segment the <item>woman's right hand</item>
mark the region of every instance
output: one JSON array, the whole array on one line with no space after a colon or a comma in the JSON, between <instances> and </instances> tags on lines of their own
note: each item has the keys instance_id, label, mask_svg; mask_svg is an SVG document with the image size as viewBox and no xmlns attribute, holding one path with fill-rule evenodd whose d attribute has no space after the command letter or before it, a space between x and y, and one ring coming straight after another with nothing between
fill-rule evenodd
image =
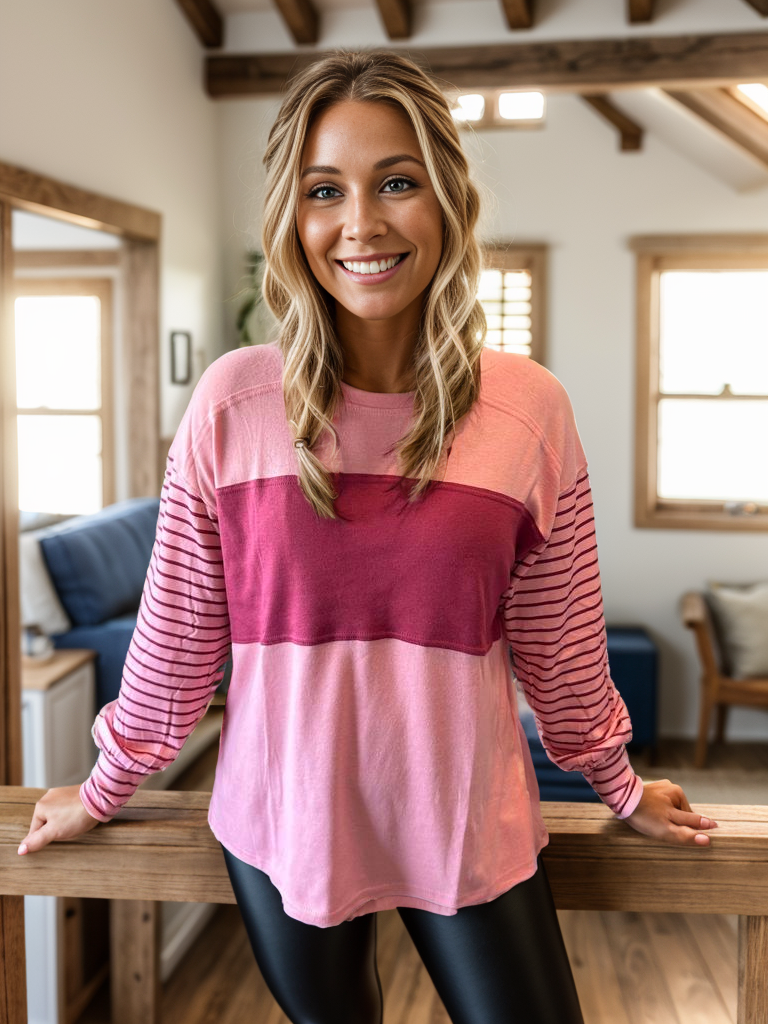
<instances>
[{"instance_id":1,"label":"woman's right hand","mask_svg":"<svg viewBox=\"0 0 768 1024\"><path fill-rule=\"evenodd\" d=\"M72 786L50 788L36 804L27 836L22 841L17 853L36 852L52 841L74 838L94 828L100 821L87 812L79 796L80 783Z\"/></svg>"}]
</instances>

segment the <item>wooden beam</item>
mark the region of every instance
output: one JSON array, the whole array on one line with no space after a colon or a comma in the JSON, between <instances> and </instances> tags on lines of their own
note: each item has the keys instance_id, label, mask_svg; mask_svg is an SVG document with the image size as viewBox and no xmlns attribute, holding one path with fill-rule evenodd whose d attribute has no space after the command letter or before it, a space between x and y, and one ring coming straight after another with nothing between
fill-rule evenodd
<instances>
[{"instance_id":1,"label":"wooden beam","mask_svg":"<svg viewBox=\"0 0 768 1024\"><path fill-rule=\"evenodd\" d=\"M412 0L376 0L376 4L388 38L393 39L404 39L410 37L412 29Z\"/></svg>"},{"instance_id":2,"label":"wooden beam","mask_svg":"<svg viewBox=\"0 0 768 1024\"><path fill-rule=\"evenodd\" d=\"M503 11L508 25L510 29L530 28L533 24L533 12L534 0L501 0Z\"/></svg>"},{"instance_id":3,"label":"wooden beam","mask_svg":"<svg viewBox=\"0 0 768 1024\"><path fill-rule=\"evenodd\" d=\"M583 94L583 99L606 120L614 127L618 129L620 137L620 150L625 151L639 151L642 147L643 129L635 122L621 111L603 94Z\"/></svg>"},{"instance_id":4,"label":"wooden beam","mask_svg":"<svg viewBox=\"0 0 768 1024\"><path fill-rule=\"evenodd\" d=\"M693 84L706 86L734 84L768 77L768 32L744 33L518 43L408 49L407 53L431 74L461 88L502 87L540 89L552 92L605 92L617 89L654 86L683 89ZM332 52L293 52L213 56L206 57L206 87L212 97L280 93L291 76Z\"/></svg>"},{"instance_id":5,"label":"wooden beam","mask_svg":"<svg viewBox=\"0 0 768 1024\"><path fill-rule=\"evenodd\" d=\"M667 95L691 111L734 143L768 166L768 121L734 96L728 89L718 88L709 88L686 91L676 90L664 90Z\"/></svg>"},{"instance_id":6,"label":"wooden beam","mask_svg":"<svg viewBox=\"0 0 768 1024\"><path fill-rule=\"evenodd\" d=\"M627 0L627 7L628 19L630 23L640 23L649 22L653 20L655 0Z\"/></svg>"},{"instance_id":7,"label":"wooden beam","mask_svg":"<svg viewBox=\"0 0 768 1024\"><path fill-rule=\"evenodd\" d=\"M768 0L746 0L747 3L762 16L764 17L768 16Z\"/></svg>"},{"instance_id":8,"label":"wooden beam","mask_svg":"<svg viewBox=\"0 0 768 1024\"><path fill-rule=\"evenodd\" d=\"M212 0L176 0L202 45L208 48L220 48L223 44L223 20L221 15Z\"/></svg>"},{"instance_id":9,"label":"wooden beam","mask_svg":"<svg viewBox=\"0 0 768 1024\"><path fill-rule=\"evenodd\" d=\"M48 217L61 217L70 223L77 223L85 227L152 241L159 240L161 228L161 213L93 193L20 167L0 162L0 199L7 198L15 205Z\"/></svg>"},{"instance_id":10,"label":"wooden beam","mask_svg":"<svg viewBox=\"0 0 768 1024\"><path fill-rule=\"evenodd\" d=\"M282 17L294 40L297 44L316 43L319 37L319 18L317 10L310 0L275 0L276 5Z\"/></svg>"}]
</instances>

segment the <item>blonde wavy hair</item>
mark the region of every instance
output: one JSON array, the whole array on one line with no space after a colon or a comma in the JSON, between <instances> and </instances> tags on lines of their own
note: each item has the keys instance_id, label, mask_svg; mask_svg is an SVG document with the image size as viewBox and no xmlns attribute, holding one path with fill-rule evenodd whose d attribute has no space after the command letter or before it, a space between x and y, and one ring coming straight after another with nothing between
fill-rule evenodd
<instances>
[{"instance_id":1,"label":"blonde wavy hair","mask_svg":"<svg viewBox=\"0 0 768 1024\"><path fill-rule=\"evenodd\" d=\"M277 345L283 355L283 393L288 423L294 428L300 488L319 516L337 519L333 475L312 450L324 430L330 431L337 452L340 439L331 419L343 397L340 383L344 370L344 358L334 325L334 300L313 275L299 240L296 215L300 193L299 175L303 149L309 129L320 112L343 100L394 103L404 110L415 129L431 182L443 212L443 241L441 259L423 300L413 367L415 383L413 427L389 449L399 457L403 480L416 478L408 497L413 502L429 487L443 456L446 440L477 399L480 385L480 359L486 332L486 317L477 296L481 266L481 250L475 232L480 212L480 193L470 179L469 165L447 100L433 80L410 58L391 51L336 51L299 72L292 80L270 132L263 161L266 167L262 244L265 262L262 286L263 299L277 320Z\"/></svg>"}]
</instances>

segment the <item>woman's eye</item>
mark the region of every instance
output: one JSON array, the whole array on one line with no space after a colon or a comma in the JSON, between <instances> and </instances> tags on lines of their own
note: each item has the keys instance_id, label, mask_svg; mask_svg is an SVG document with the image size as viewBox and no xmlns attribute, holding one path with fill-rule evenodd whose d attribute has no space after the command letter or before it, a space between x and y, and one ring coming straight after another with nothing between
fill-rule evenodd
<instances>
[{"instance_id":1,"label":"woman's eye","mask_svg":"<svg viewBox=\"0 0 768 1024\"><path fill-rule=\"evenodd\" d=\"M404 184L409 187L412 187L416 184L408 178L401 177L389 179L385 186L394 185L400 185ZM398 192L409 190L401 188L394 189Z\"/></svg>"},{"instance_id":2,"label":"woman's eye","mask_svg":"<svg viewBox=\"0 0 768 1024\"><path fill-rule=\"evenodd\" d=\"M410 179L403 177L393 178L386 182L384 187L395 186L390 194L395 194L412 189L417 184ZM338 193L338 189L333 186L327 185L318 185L307 193L307 198L317 198L321 200L327 200L335 197L332 195L322 194L325 193Z\"/></svg>"}]
</instances>

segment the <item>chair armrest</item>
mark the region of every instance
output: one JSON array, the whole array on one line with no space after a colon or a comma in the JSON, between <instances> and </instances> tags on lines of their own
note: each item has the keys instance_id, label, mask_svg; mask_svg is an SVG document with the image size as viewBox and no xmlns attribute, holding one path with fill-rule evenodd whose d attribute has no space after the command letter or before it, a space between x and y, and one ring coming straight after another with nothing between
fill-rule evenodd
<instances>
[{"instance_id":1,"label":"chair armrest","mask_svg":"<svg viewBox=\"0 0 768 1024\"><path fill-rule=\"evenodd\" d=\"M722 676L722 661L717 637L709 608L703 595L699 592L690 591L683 594L680 601L680 613L684 625L694 631L698 651L704 674L708 678Z\"/></svg>"}]
</instances>

